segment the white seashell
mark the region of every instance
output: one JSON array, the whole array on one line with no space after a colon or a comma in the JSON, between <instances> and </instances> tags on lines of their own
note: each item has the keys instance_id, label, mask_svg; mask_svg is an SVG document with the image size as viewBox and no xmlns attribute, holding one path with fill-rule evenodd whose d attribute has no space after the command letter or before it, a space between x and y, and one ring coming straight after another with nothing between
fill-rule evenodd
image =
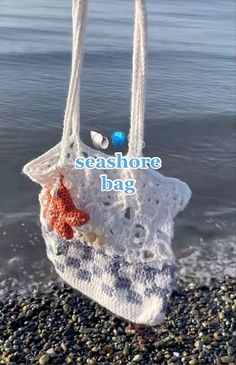
<instances>
[{"instance_id":1,"label":"white seashell","mask_svg":"<svg viewBox=\"0 0 236 365\"><path fill-rule=\"evenodd\" d=\"M97 236L95 232L89 232L85 234L85 238L88 242L92 243L96 240Z\"/></svg>"},{"instance_id":2,"label":"white seashell","mask_svg":"<svg viewBox=\"0 0 236 365\"><path fill-rule=\"evenodd\" d=\"M100 246L104 245L106 242L106 240L104 236L100 235L98 235L95 241L95 245L96 244Z\"/></svg>"},{"instance_id":3,"label":"white seashell","mask_svg":"<svg viewBox=\"0 0 236 365\"><path fill-rule=\"evenodd\" d=\"M92 142L95 147L101 149L107 149L109 145L109 141L108 138L97 132L93 131L90 132Z\"/></svg>"}]
</instances>

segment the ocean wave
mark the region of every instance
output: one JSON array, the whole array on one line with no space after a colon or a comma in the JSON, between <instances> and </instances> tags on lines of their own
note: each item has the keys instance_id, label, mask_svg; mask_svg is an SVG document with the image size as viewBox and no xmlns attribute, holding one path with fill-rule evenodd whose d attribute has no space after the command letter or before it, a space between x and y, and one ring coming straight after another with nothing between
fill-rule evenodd
<instances>
[{"instance_id":1,"label":"ocean wave","mask_svg":"<svg viewBox=\"0 0 236 365\"><path fill-rule=\"evenodd\" d=\"M211 246L212 253L206 252L206 246L203 242L199 244L197 248L195 247L189 247L185 248L182 252L182 256L177 261L178 276L186 279L191 278L195 279L203 283L209 284L212 278L220 279L226 276L236 277L236 265L235 261L236 253L236 237L233 235L223 239L216 238Z\"/></svg>"},{"instance_id":2,"label":"ocean wave","mask_svg":"<svg viewBox=\"0 0 236 365\"><path fill-rule=\"evenodd\" d=\"M201 284L210 285L212 279L223 279L225 276L236 277L236 267L235 263L236 251L236 247L235 236L231 236L224 239L216 239L214 243L214 249L211 255L207 254L203 244L195 248L186 248L182 251L183 256L177 259L177 277L186 280L194 280ZM0 299L8 294L13 297L16 296L23 296L45 291L53 283L60 283L61 279L57 276L51 263L47 260L46 256L38 260L27 262L26 258L17 255L5 260L5 266L0 269ZM227 250L224 249L227 245Z\"/></svg>"}]
</instances>

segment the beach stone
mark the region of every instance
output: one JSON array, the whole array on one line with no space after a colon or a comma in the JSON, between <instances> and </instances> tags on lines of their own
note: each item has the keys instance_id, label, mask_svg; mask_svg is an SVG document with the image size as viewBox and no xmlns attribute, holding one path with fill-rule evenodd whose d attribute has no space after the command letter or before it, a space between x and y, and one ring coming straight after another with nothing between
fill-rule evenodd
<instances>
[{"instance_id":1,"label":"beach stone","mask_svg":"<svg viewBox=\"0 0 236 365\"><path fill-rule=\"evenodd\" d=\"M228 364L233 362L234 361L233 357L227 356L222 356L224 357L220 357L220 360L222 364Z\"/></svg>"},{"instance_id":2,"label":"beach stone","mask_svg":"<svg viewBox=\"0 0 236 365\"><path fill-rule=\"evenodd\" d=\"M40 365L44 365L48 363L49 359L50 358L48 354L44 353L46 354L41 355L38 361Z\"/></svg>"},{"instance_id":3,"label":"beach stone","mask_svg":"<svg viewBox=\"0 0 236 365\"><path fill-rule=\"evenodd\" d=\"M110 353L111 351L111 347L110 346L106 344L103 349L105 353Z\"/></svg>"},{"instance_id":4,"label":"beach stone","mask_svg":"<svg viewBox=\"0 0 236 365\"><path fill-rule=\"evenodd\" d=\"M67 345L66 347L65 343L62 342L60 346L63 351L66 352L67 350Z\"/></svg>"},{"instance_id":5,"label":"beach stone","mask_svg":"<svg viewBox=\"0 0 236 365\"><path fill-rule=\"evenodd\" d=\"M87 364L94 365L95 363L96 362L92 359L88 358L86 361Z\"/></svg>"},{"instance_id":6,"label":"beach stone","mask_svg":"<svg viewBox=\"0 0 236 365\"><path fill-rule=\"evenodd\" d=\"M127 334L131 334L129 335L134 334L135 334L136 330L135 329L132 325L129 324L129 325L125 327L125 333Z\"/></svg>"},{"instance_id":7,"label":"beach stone","mask_svg":"<svg viewBox=\"0 0 236 365\"><path fill-rule=\"evenodd\" d=\"M73 314L72 316L72 320L73 322L77 322L78 318L77 315Z\"/></svg>"},{"instance_id":8,"label":"beach stone","mask_svg":"<svg viewBox=\"0 0 236 365\"><path fill-rule=\"evenodd\" d=\"M155 346L158 350L159 349L164 347L164 342L161 340L155 342Z\"/></svg>"},{"instance_id":9,"label":"beach stone","mask_svg":"<svg viewBox=\"0 0 236 365\"><path fill-rule=\"evenodd\" d=\"M51 347L52 348L47 349L46 352L48 355L54 355L55 353L55 349Z\"/></svg>"},{"instance_id":10,"label":"beach stone","mask_svg":"<svg viewBox=\"0 0 236 365\"><path fill-rule=\"evenodd\" d=\"M219 333L220 332L215 332L213 335L214 339L218 341L221 341L222 337Z\"/></svg>"},{"instance_id":11,"label":"beach stone","mask_svg":"<svg viewBox=\"0 0 236 365\"><path fill-rule=\"evenodd\" d=\"M194 290L196 287L196 283L192 282L191 283L190 282L188 286L190 290Z\"/></svg>"},{"instance_id":12,"label":"beach stone","mask_svg":"<svg viewBox=\"0 0 236 365\"><path fill-rule=\"evenodd\" d=\"M196 358L192 358L189 362L189 365L197 365L197 361Z\"/></svg>"},{"instance_id":13,"label":"beach stone","mask_svg":"<svg viewBox=\"0 0 236 365\"><path fill-rule=\"evenodd\" d=\"M197 341L194 343L194 347L199 350L200 349L202 348L203 344L203 342L201 341Z\"/></svg>"},{"instance_id":14,"label":"beach stone","mask_svg":"<svg viewBox=\"0 0 236 365\"><path fill-rule=\"evenodd\" d=\"M93 352L98 352L99 351L99 347L98 346L94 346L91 350Z\"/></svg>"},{"instance_id":15,"label":"beach stone","mask_svg":"<svg viewBox=\"0 0 236 365\"><path fill-rule=\"evenodd\" d=\"M137 362L141 361L142 359L142 355L140 354L138 354L134 356L132 360L132 362L136 363Z\"/></svg>"},{"instance_id":16,"label":"beach stone","mask_svg":"<svg viewBox=\"0 0 236 365\"><path fill-rule=\"evenodd\" d=\"M226 317L225 316L223 312L219 312L218 315L219 319L222 320Z\"/></svg>"},{"instance_id":17,"label":"beach stone","mask_svg":"<svg viewBox=\"0 0 236 365\"><path fill-rule=\"evenodd\" d=\"M68 365L69 364L73 363L73 356L74 355L70 354L66 357L66 361Z\"/></svg>"},{"instance_id":18,"label":"beach stone","mask_svg":"<svg viewBox=\"0 0 236 365\"><path fill-rule=\"evenodd\" d=\"M173 354L175 357L179 357L180 353L178 352L173 352Z\"/></svg>"},{"instance_id":19,"label":"beach stone","mask_svg":"<svg viewBox=\"0 0 236 365\"><path fill-rule=\"evenodd\" d=\"M126 356L129 354L129 350L127 346L123 349L123 355Z\"/></svg>"},{"instance_id":20,"label":"beach stone","mask_svg":"<svg viewBox=\"0 0 236 365\"><path fill-rule=\"evenodd\" d=\"M161 326L151 327L146 331L142 327L131 325L90 301L79 293L74 293L65 285L54 285L52 290L28 299L15 298L15 304L9 304L10 300L0 301L0 311L3 315L0 325L1 340L0 363L10 365L40 364L38 360L45 361L45 365L58 364L62 365L91 364L115 364L120 365L135 364L152 365L156 364L193 365L235 365L236 333L234 325L234 313L223 297L231 297L236 288L231 283L231 279L225 279L220 282L216 282L212 288L198 286L190 291L188 282L177 280L176 289L171 297L169 314ZM41 306L44 301L43 310L45 314L41 317L35 313L40 313ZM33 317L27 318L26 316L28 310L33 310ZM224 282L228 292L223 292L220 287ZM22 307L29 306L24 314ZM223 321L219 317L219 313L224 315ZM69 308L64 305L69 304ZM45 359L42 355L47 355Z\"/></svg>"},{"instance_id":21,"label":"beach stone","mask_svg":"<svg viewBox=\"0 0 236 365\"><path fill-rule=\"evenodd\" d=\"M29 310L29 305L23 305L22 310L23 312L27 312L28 308Z\"/></svg>"},{"instance_id":22,"label":"beach stone","mask_svg":"<svg viewBox=\"0 0 236 365\"><path fill-rule=\"evenodd\" d=\"M232 346L228 346L227 348L227 352L228 356L232 356L232 355L236 354L236 349Z\"/></svg>"},{"instance_id":23,"label":"beach stone","mask_svg":"<svg viewBox=\"0 0 236 365\"><path fill-rule=\"evenodd\" d=\"M227 292L228 288L224 285L222 285L221 288L221 290Z\"/></svg>"}]
</instances>

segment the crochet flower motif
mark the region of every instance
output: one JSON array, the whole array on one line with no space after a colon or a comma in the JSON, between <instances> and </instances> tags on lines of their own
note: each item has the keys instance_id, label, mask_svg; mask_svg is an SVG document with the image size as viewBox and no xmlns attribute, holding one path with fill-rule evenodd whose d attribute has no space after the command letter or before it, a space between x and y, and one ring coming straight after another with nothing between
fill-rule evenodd
<instances>
[{"instance_id":1,"label":"crochet flower motif","mask_svg":"<svg viewBox=\"0 0 236 365\"><path fill-rule=\"evenodd\" d=\"M60 175L59 183L55 197L51 194L50 190L46 190L45 196L45 204L43 212L43 216L48 224L48 228L49 232L54 231L60 237L64 239L71 240L74 236L73 227L78 227L83 225L87 223L90 218L89 214L77 208L74 204L69 191L64 185L63 182L64 175Z\"/></svg>"}]
</instances>

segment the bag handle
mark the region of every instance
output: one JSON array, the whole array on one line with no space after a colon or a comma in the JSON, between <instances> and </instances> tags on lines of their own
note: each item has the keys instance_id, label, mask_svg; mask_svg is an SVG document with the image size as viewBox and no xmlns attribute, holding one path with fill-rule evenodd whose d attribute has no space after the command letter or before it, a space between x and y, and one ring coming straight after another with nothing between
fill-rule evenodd
<instances>
[{"instance_id":1,"label":"bag handle","mask_svg":"<svg viewBox=\"0 0 236 365\"><path fill-rule=\"evenodd\" d=\"M80 147L80 81L82 66L84 55L84 48L86 27L88 10L88 0L72 0L72 57L71 74L68 95L64 118L64 124L61 145L61 152L58 164L59 167L64 166L67 158L67 147L70 141L70 136L75 143Z\"/></svg>"},{"instance_id":2,"label":"bag handle","mask_svg":"<svg viewBox=\"0 0 236 365\"><path fill-rule=\"evenodd\" d=\"M146 58L147 36L147 26L146 13L145 0L135 0L135 20L134 24L133 47L132 74L131 101L130 131L129 132L129 147L127 156L142 156L142 152L144 140L144 127L145 105L145 90L146 68Z\"/></svg>"},{"instance_id":3,"label":"bag handle","mask_svg":"<svg viewBox=\"0 0 236 365\"><path fill-rule=\"evenodd\" d=\"M64 124L61 145L61 152L58 166L61 167L65 165L67 157L67 148L72 136L72 141L76 143L80 150L80 81L82 66L84 55L84 49L85 37L88 9L88 0L72 0L72 57L71 74L67 101L64 118ZM132 73L131 109L130 124L128 156L141 156L142 154L144 131L145 95L145 82L146 60L146 17L145 0L135 0L135 18L134 25L133 48Z\"/></svg>"}]
</instances>

